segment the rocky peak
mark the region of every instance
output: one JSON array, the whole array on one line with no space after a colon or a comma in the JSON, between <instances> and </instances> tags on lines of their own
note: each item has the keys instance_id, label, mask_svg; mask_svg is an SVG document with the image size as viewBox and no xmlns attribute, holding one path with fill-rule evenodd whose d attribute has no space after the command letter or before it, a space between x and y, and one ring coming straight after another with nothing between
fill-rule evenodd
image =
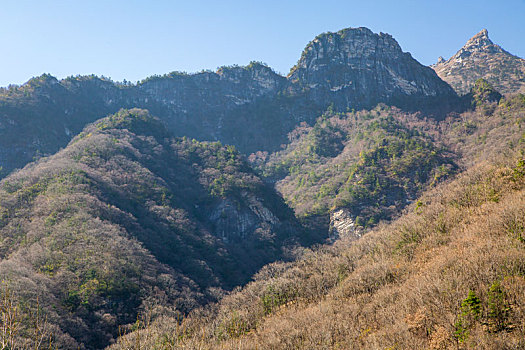
<instances>
[{"instance_id":1,"label":"rocky peak","mask_svg":"<svg viewBox=\"0 0 525 350\"><path fill-rule=\"evenodd\" d=\"M470 39L467 42L458 52L454 57L457 59L468 57L474 53L480 52L495 53L500 53L505 51L499 46L495 45L489 38L487 29L484 29Z\"/></svg>"},{"instance_id":2,"label":"rocky peak","mask_svg":"<svg viewBox=\"0 0 525 350\"><path fill-rule=\"evenodd\" d=\"M335 33L331 32L320 34L306 46L298 63L291 71L290 76L292 79L301 75L300 69L318 70L323 66L329 64L340 64L349 65L353 59L363 59L388 54L395 56L402 54L402 51L399 45L390 35L382 33L378 34L373 33L369 28L359 27L361 28L350 28L344 29Z\"/></svg>"},{"instance_id":3,"label":"rocky peak","mask_svg":"<svg viewBox=\"0 0 525 350\"><path fill-rule=\"evenodd\" d=\"M448 60L439 59L436 65L431 66L441 78L447 82L460 94L464 94L468 93L478 79L483 78L492 84L495 88L503 93L521 92L525 91L525 84L523 78L525 75L525 60L515 56L506 51L498 45L492 42L485 28L467 41L465 45L453 56Z\"/></svg>"},{"instance_id":4,"label":"rocky peak","mask_svg":"<svg viewBox=\"0 0 525 350\"><path fill-rule=\"evenodd\" d=\"M480 32L475 35L467 42L466 46L468 46L474 44L488 46L488 45L492 45L493 43L489 38L487 29L482 29Z\"/></svg>"},{"instance_id":5,"label":"rocky peak","mask_svg":"<svg viewBox=\"0 0 525 350\"><path fill-rule=\"evenodd\" d=\"M318 36L307 45L297 64L290 72L289 79L295 85L296 91L307 92L310 99L321 101L331 100L337 108L364 108L371 107L380 102L389 103L416 98L423 98L443 96L454 98L455 94L449 86L439 79L431 69L420 64L408 53L403 52L396 40L389 34L381 33L377 34L366 28L346 28L335 33L325 33Z\"/></svg>"}]
</instances>

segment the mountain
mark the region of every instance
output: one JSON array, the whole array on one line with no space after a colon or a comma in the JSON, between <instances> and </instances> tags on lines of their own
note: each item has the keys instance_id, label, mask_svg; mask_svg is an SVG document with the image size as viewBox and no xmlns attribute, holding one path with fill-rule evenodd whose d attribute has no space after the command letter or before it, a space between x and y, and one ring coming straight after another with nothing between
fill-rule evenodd
<instances>
[{"instance_id":1,"label":"mountain","mask_svg":"<svg viewBox=\"0 0 525 350\"><path fill-rule=\"evenodd\" d=\"M334 348L351 349L520 349L525 347L525 259L525 169L523 133L523 112L525 108L525 94L505 98L498 102L488 101L458 118L441 121L435 125L449 144L458 144L457 153L470 162L455 178L425 192L397 220L380 225L356 240L341 239L332 245L306 251L294 262L268 264L256 275L253 282L227 296L212 308L195 311L182 321L166 316L134 329L118 340L111 350L127 349L134 344L143 349L330 349Z\"/></svg>"},{"instance_id":2,"label":"mountain","mask_svg":"<svg viewBox=\"0 0 525 350\"><path fill-rule=\"evenodd\" d=\"M89 125L62 150L53 156L40 159L0 181L0 278L20 305L39 303L35 308L43 311L59 348L101 349L117 337L120 325L133 323L139 310L168 307L172 315L186 313L198 306L217 299L224 291L247 282L254 273L266 263L289 257L287 251L300 244L307 245L323 237L308 236L278 194L258 177L234 147L173 137L159 120L142 109L123 110ZM21 336L32 336L26 329L34 319L28 310Z\"/></svg>"},{"instance_id":3,"label":"mountain","mask_svg":"<svg viewBox=\"0 0 525 350\"><path fill-rule=\"evenodd\" d=\"M525 141L523 133L525 95L502 95L491 79L465 71L470 89L461 97L430 68L421 65L388 34L376 34L365 28L350 28L320 35L310 42L287 78L258 62L192 74L176 73L151 77L137 84L121 83L93 76L78 76L59 80L46 74L0 92L0 239L0 344L7 348L109 349L324 348L524 348L524 255ZM492 45L483 33L468 50ZM491 55L506 53L494 45Z\"/></svg>"},{"instance_id":4,"label":"mountain","mask_svg":"<svg viewBox=\"0 0 525 350\"><path fill-rule=\"evenodd\" d=\"M421 65L407 53L403 53L396 41L388 34L375 34L365 28L349 28L339 32L322 34L308 44L299 61L287 77L280 76L267 66L254 62L245 67L234 66L218 68L217 72L204 71L196 74L175 73L147 78L138 84L118 83L93 76L78 76L59 80L47 74L32 79L22 86L15 86L0 90L0 177L39 157L53 154L63 147L89 123L124 108L143 108L158 116L175 136L186 136L203 141L217 141L235 146L245 154L260 151L274 152L287 142L287 134L302 122L312 123L330 106L341 113L351 109L372 108L381 102L412 110L422 110L427 114L438 118L457 107L456 93L430 69Z\"/></svg>"},{"instance_id":5,"label":"mountain","mask_svg":"<svg viewBox=\"0 0 525 350\"><path fill-rule=\"evenodd\" d=\"M0 344L9 349L163 349L430 348L516 349L525 347L524 211L525 205L525 140L523 132L525 95L502 95L497 87L515 84L508 70L495 70L500 80L464 70L469 87L461 97L430 68L421 65L388 34L376 34L365 28L350 28L320 35L310 42L287 78L258 62L192 74L176 73L151 77L136 84L120 83L90 75L58 79L46 74L0 92L0 224ZM464 63L476 55L508 55L481 32L460 56Z\"/></svg>"},{"instance_id":6,"label":"mountain","mask_svg":"<svg viewBox=\"0 0 525 350\"><path fill-rule=\"evenodd\" d=\"M308 99L316 101L327 100L338 108L371 108L381 102L391 105L414 108L421 103L442 99L453 99L455 94L449 86L438 78L432 70L420 64L408 53L403 52L397 42L392 36L382 33L376 34L365 27L344 29L335 33L325 33L318 36L308 44L297 64L292 68L289 77L296 89L304 89Z\"/></svg>"},{"instance_id":7,"label":"mountain","mask_svg":"<svg viewBox=\"0 0 525 350\"><path fill-rule=\"evenodd\" d=\"M468 93L476 80L483 78L493 85L500 93L507 94L525 92L525 59L520 58L511 54L490 40L486 29L485 28L469 40L454 56L447 60L440 57L439 61L432 67L441 78L448 83L460 94L464 94Z\"/></svg>"}]
</instances>

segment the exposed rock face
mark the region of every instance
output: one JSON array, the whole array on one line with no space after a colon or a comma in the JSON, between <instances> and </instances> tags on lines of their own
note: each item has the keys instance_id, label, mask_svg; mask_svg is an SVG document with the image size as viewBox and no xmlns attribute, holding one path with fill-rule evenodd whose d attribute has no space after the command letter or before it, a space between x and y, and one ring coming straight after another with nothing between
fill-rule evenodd
<instances>
[{"instance_id":1,"label":"exposed rock face","mask_svg":"<svg viewBox=\"0 0 525 350\"><path fill-rule=\"evenodd\" d=\"M231 242L240 241L252 234L257 230L269 232L277 228L280 224L279 219L256 197L245 192L242 195L248 205L241 207L239 204L227 199L221 200L209 216L210 221L214 223L214 234L226 243Z\"/></svg>"},{"instance_id":2,"label":"exposed rock face","mask_svg":"<svg viewBox=\"0 0 525 350\"><path fill-rule=\"evenodd\" d=\"M520 92L525 92L525 60L511 54L492 42L489 38L487 29L483 29L466 43L456 54L446 61L441 58L438 63L432 66L432 67L441 78L447 82L460 94L464 94L468 93L476 81L481 78L485 79L499 91L505 94Z\"/></svg>"},{"instance_id":3,"label":"exposed rock face","mask_svg":"<svg viewBox=\"0 0 525 350\"><path fill-rule=\"evenodd\" d=\"M217 72L205 72L194 74L181 74L175 73L162 77L150 78L133 88L139 97L132 102L143 108L147 108L162 118L170 130L177 136L187 136L201 140L220 141L225 144L233 144L243 151L251 152L267 147L279 136L265 133L266 127L258 127L259 132L255 135L247 134L258 124L254 119L262 120L252 111L247 111L260 100L268 99L272 100L286 83L286 79L276 73L270 68L258 63L253 63L245 67L220 67Z\"/></svg>"},{"instance_id":4,"label":"exposed rock face","mask_svg":"<svg viewBox=\"0 0 525 350\"><path fill-rule=\"evenodd\" d=\"M356 226L351 214L350 210L347 208L341 208L330 213L330 239L334 241L340 238L345 238L353 240L357 239L361 237L361 233Z\"/></svg>"},{"instance_id":5,"label":"exposed rock face","mask_svg":"<svg viewBox=\"0 0 525 350\"><path fill-rule=\"evenodd\" d=\"M225 242L229 242L234 237L241 239L245 237L249 232L254 230L256 222L254 215L250 212L245 210L241 211L237 210L235 204L227 200L222 200L211 213L209 219L215 223L214 234Z\"/></svg>"},{"instance_id":6,"label":"exposed rock face","mask_svg":"<svg viewBox=\"0 0 525 350\"><path fill-rule=\"evenodd\" d=\"M246 67L222 67L216 72L205 72L191 75L185 74L171 74L167 76L147 79L144 83L138 85L136 89L141 97L136 103L157 104L157 108L166 109L163 115L166 122L176 133L191 128L196 137L214 140L224 140L223 129L223 120L235 109L254 102L261 96L272 96L278 92L286 82L285 78L277 74L269 68L258 63L254 63Z\"/></svg>"},{"instance_id":7,"label":"exposed rock face","mask_svg":"<svg viewBox=\"0 0 525 350\"><path fill-rule=\"evenodd\" d=\"M382 33L376 34L366 28L348 28L335 33L321 34L309 43L296 66L292 69L289 78L296 89L304 89L310 98L314 100L328 99L340 107L368 107L373 106L379 102L392 103L402 103L409 98L413 104L418 98L422 99L431 97L454 97L454 93L450 87L440 79L436 75L431 69L420 64L408 53L404 53L397 42L390 35Z\"/></svg>"}]
</instances>

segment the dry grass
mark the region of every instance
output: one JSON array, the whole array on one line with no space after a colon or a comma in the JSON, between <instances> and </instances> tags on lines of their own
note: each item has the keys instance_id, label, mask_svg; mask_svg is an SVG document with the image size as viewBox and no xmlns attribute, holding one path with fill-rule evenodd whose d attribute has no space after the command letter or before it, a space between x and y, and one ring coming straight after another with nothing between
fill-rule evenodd
<instances>
[{"instance_id":1,"label":"dry grass","mask_svg":"<svg viewBox=\"0 0 525 350\"><path fill-rule=\"evenodd\" d=\"M227 297L212 309L197 312L181 322L155 321L147 330L155 341L145 342L138 348L233 349L518 349L525 347L525 250L524 236L525 218L525 181L515 167L479 165L453 181L438 187L423 197L398 220L389 225L383 225L353 244L340 242L334 246L305 252L303 257L293 264L274 264L265 268L250 285ZM502 300L509 309L505 316L503 329L495 330L490 312L490 287L497 281L501 282ZM468 313L462 314L462 303L472 290L480 301L481 312L477 318ZM279 300L269 312L263 308L268 292L287 297ZM162 344L158 341L169 337L174 341ZM460 320L466 329L458 329Z\"/></svg>"}]
</instances>

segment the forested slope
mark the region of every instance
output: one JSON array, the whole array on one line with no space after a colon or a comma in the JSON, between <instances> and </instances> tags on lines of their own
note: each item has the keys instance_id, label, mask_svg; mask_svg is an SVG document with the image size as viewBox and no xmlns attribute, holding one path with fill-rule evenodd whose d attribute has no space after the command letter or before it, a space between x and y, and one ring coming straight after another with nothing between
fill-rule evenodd
<instances>
[{"instance_id":1,"label":"forested slope","mask_svg":"<svg viewBox=\"0 0 525 350\"><path fill-rule=\"evenodd\" d=\"M39 299L40 306L47 317L57 343L62 348L101 348L118 335L119 325L133 322L138 311L150 305L169 306L176 313L185 313L202 304L215 300L226 290L246 282L264 263L287 258L286 248L311 242L282 200L272 189L263 183L233 147L172 137L158 119L143 110L123 110L86 127L64 150L49 158L44 158L9 176L0 183L0 277L20 305Z\"/></svg>"},{"instance_id":2,"label":"forested slope","mask_svg":"<svg viewBox=\"0 0 525 350\"><path fill-rule=\"evenodd\" d=\"M334 348L355 349L395 348L406 349L519 349L525 346L525 166L522 143L513 143L523 137L520 128L524 105L523 94L496 101L479 102L476 109L454 120L424 127L429 129L442 127L451 134L442 136L450 142L460 139L458 152L463 169L459 175L426 191L396 221L381 224L356 241L340 240L333 245L306 251L296 262L269 264L257 274L254 281L241 290L226 297L213 307L194 311L189 317L177 321L168 317L156 320L121 338L112 349L121 349L130 344L140 344L141 348L238 349L330 349ZM464 128L468 120L475 121L475 128ZM479 134L486 135L484 142L479 142ZM476 146L476 152L466 152Z\"/></svg>"}]
</instances>

